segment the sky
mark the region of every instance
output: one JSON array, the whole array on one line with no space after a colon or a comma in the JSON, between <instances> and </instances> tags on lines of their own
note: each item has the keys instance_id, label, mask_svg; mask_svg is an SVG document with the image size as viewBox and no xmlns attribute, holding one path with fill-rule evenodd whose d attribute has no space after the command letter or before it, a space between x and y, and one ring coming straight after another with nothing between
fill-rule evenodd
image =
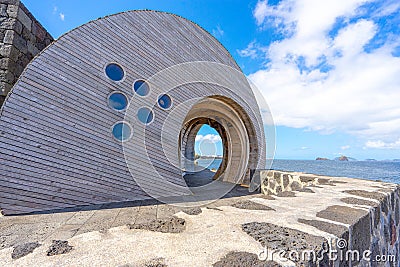
<instances>
[{"instance_id":1,"label":"sky","mask_svg":"<svg viewBox=\"0 0 400 267\"><path fill-rule=\"evenodd\" d=\"M184 0L165 1L145 0L125 1L87 0L83 1L71 0L24 0L23 2L52 35L56 38L78 26L97 18L123 11L138 9L147 9L172 12L195 22L213 35L227 48L247 76L262 93L272 113L276 129L276 146L275 159L314 159L318 157L334 158L343 155L361 160L371 158L382 160L400 158L400 26L400 0L272 0L268 1ZM198 142L213 144L203 148L202 154L221 153L221 142L214 130L206 127L199 132Z\"/></svg>"}]
</instances>

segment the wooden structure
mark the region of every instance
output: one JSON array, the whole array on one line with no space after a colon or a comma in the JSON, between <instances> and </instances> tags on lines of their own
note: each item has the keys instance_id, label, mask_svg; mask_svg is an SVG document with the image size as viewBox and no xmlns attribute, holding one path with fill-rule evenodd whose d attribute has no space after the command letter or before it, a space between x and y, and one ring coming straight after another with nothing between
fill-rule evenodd
<instances>
[{"instance_id":1,"label":"wooden structure","mask_svg":"<svg viewBox=\"0 0 400 267\"><path fill-rule=\"evenodd\" d=\"M181 194L185 194L185 190L175 190L185 186L180 166L176 166L177 162L194 157L194 138L201 125L209 124L221 134L224 144L224 158L217 175L222 180L239 183L255 169L265 167L265 139L259 109L251 88L232 57L218 41L196 24L173 14L151 11L132 11L109 16L83 25L59 38L38 55L27 67L6 99L1 111L0 124L0 208L4 214L18 214L84 205L126 201ZM205 77L191 82L180 81L178 86L168 87L185 75L165 72L155 80L157 73L180 64L198 71L195 75ZM215 63L216 69L212 69L203 62ZM223 79L218 85L206 80ZM172 117L176 128L165 122ZM227 69L241 73L235 78ZM194 72L185 68L185 73Z\"/></svg>"}]
</instances>

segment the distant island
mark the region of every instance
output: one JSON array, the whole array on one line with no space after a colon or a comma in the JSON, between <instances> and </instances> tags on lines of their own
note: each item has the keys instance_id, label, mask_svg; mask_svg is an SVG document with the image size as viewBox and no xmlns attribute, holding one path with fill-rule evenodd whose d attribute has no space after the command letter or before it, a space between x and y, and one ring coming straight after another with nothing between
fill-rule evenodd
<instances>
[{"instance_id":1,"label":"distant island","mask_svg":"<svg viewBox=\"0 0 400 267\"><path fill-rule=\"evenodd\" d=\"M334 158L335 161L357 161L357 159L349 157L342 155L342 156ZM330 160L330 159L322 157L317 157L316 160L321 161L323 161Z\"/></svg>"}]
</instances>

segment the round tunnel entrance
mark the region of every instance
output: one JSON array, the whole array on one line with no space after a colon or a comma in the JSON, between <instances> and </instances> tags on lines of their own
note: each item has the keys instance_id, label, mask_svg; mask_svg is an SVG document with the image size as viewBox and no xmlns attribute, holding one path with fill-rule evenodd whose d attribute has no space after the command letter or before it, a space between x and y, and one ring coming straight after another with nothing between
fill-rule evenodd
<instances>
[{"instance_id":1,"label":"round tunnel entrance","mask_svg":"<svg viewBox=\"0 0 400 267\"><path fill-rule=\"evenodd\" d=\"M189 121L181 133L182 143L181 167L185 174L196 175L196 181L187 182L189 186L200 186L208 183L212 181L212 179L218 179L223 174L226 169L228 160L228 150L227 135L225 130L222 125L213 119L201 117ZM216 134L202 135L201 128L208 128L214 130ZM210 145L211 147L216 146L216 141L220 144L221 148L210 149L206 146ZM218 167L215 166L215 161L219 161ZM202 142L205 142L203 148L202 147ZM214 138L215 140L207 140ZM219 138L220 140L215 139Z\"/></svg>"},{"instance_id":2,"label":"round tunnel entrance","mask_svg":"<svg viewBox=\"0 0 400 267\"><path fill-rule=\"evenodd\" d=\"M215 130L220 137L222 145L221 163L218 169L212 174L212 178L227 182L238 184L242 184L249 177L255 163L253 156L253 151L257 151L256 142L253 142L254 136L253 131L254 127L249 122L244 112L232 101L223 97L217 96L213 97L208 97L203 99L194 105L184 121L180 135L180 159L182 170L184 175L190 173L198 173L206 168L199 166L196 156L196 137L200 129L205 125L207 125Z\"/></svg>"}]
</instances>

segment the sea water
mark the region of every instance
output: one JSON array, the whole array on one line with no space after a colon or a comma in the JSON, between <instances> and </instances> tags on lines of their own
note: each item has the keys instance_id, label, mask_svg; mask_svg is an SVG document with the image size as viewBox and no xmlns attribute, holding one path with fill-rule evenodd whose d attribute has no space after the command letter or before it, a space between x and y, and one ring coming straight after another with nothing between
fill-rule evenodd
<instances>
[{"instance_id":1,"label":"sea water","mask_svg":"<svg viewBox=\"0 0 400 267\"><path fill-rule=\"evenodd\" d=\"M330 176L334 176L358 178L373 180L378 180L400 184L400 162L380 161L339 161L329 160L325 161L309 160L278 160L273 161L271 168L275 170L292 171L302 172ZM199 159L198 164L209 169L218 169L222 161L221 159Z\"/></svg>"}]
</instances>

